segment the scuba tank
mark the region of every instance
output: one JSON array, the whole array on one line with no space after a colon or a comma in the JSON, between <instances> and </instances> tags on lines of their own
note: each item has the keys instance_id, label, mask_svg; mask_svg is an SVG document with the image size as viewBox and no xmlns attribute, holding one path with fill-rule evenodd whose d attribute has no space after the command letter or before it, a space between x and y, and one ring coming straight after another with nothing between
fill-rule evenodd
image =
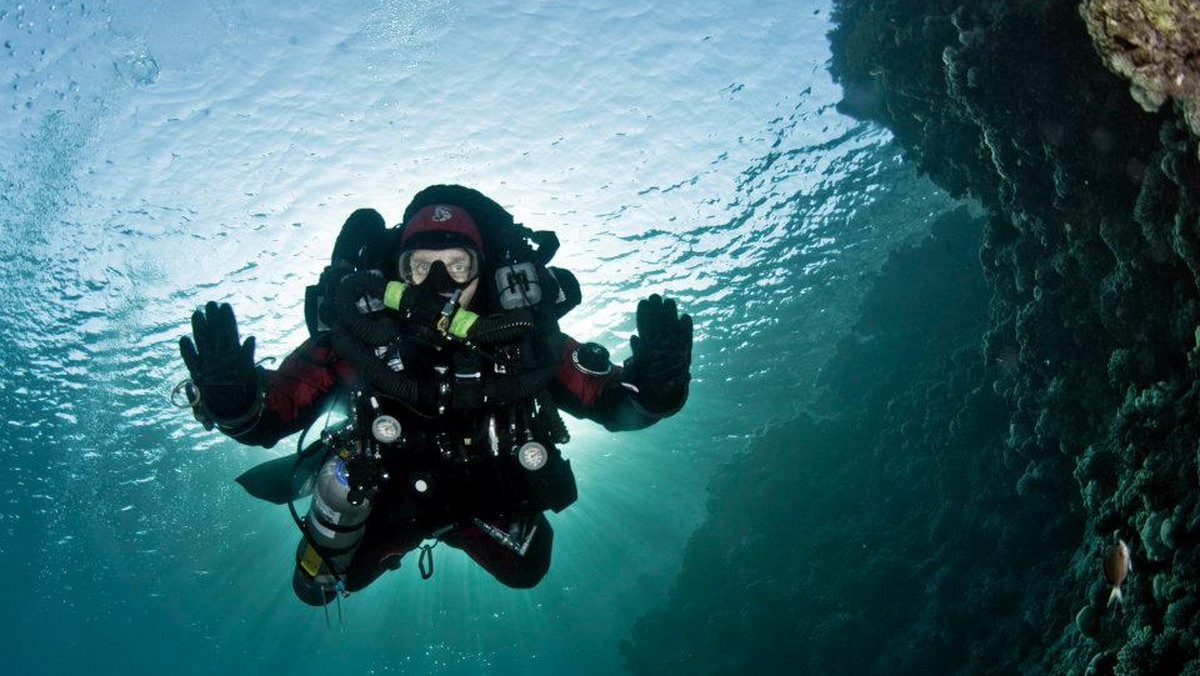
<instances>
[{"instance_id":1,"label":"scuba tank","mask_svg":"<svg viewBox=\"0 0 1200 676\"><path fill-rule=\"evenodd\" d=\"M303 520L304 538L300 540L293 580L293 587L300 598L313 605L324 605L329 599L329 593L341 591L342 578L362 540L367 522L373 507L373 489L365 488L363 480L373 473L368 466L370 461L361 454L352 455L347 451L328 457L317 475L310 508Z\"/></svg>"}]
</instances>

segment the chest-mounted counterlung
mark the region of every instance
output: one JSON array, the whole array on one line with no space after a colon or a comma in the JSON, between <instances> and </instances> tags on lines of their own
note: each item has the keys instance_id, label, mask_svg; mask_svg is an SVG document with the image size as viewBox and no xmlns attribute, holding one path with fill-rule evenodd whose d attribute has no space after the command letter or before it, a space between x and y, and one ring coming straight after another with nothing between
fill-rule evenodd
<instances>
[{"instance_id":1,"label":"chest-mounted counterlung","mask_svg":"<svg viewBox=\"0 0 1200 676\"><path fill-rule=\"evenodd\" d=\"M556 271L547 265L559 248L557 235L549 231L533 232L523 226L513 225L518 238L502 252L501 259L492 276L496 301L504 311L543 306L553 308L551 313L556 319L564 315L578 303L579 299L574 299L573 305L571 296L578 295L578 283L570 276L570 284L564 284L559 278L571 275L563 269ZM574 294L568 294L573 288Z\"/></svg>"}]
</instances>

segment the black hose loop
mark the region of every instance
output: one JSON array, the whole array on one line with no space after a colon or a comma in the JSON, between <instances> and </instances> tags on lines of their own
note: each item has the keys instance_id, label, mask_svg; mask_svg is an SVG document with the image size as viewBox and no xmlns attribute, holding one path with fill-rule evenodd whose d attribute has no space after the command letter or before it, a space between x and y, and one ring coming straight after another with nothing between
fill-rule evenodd
<instances>
[{"instance_id":1,"label":"black hose loop","mask_svg":"<svg viewBox=\"0 0 1200 676\"><path fill-rule=\"evenodd\" d=\"M335 326L332 332L332 344L336 352L344 357L358 369L359 374L367 380L377 391L386 396L398 399L414 406L433 406L436 402L436 394L432 385L423 387L419 381L404 374L393 370L375 354L373 349L349 334L346 330L339 326Z\"/></svg>"},{"instance_id":2,"label":"black hose loop","mask_svg":"<svg viewBox=\"0 0 1200 676\"><path fill-rule=\"evenodd\" d=\"M534 328L533 317L527 312L513 312L480 317L472 327L468 334L468 338L472 341L481 344L491 344L512 343L521 338L525 333Z\"/></svg>"},{"instance_id":3,"label":"black hose loop","mask_svg":"<svg viewBox=\"0 0 1200 676\"><path fill-rule=\"evenodd\" d=\"M362 299L382 299L388 281L376 271L361 271L346 276L339 282L333 299L334 323L344 328L349 334L370 346L384 346L397 334L397 326L395 320L385 315L373 319L360 311L358 303Z\"/></svg>"},{"instance_id":4,"label":"black hose loop","mask_svg":"<svg viewBox=\"0 0 1200 676\"><path fill-rule=\"evenodd\" d=\"M501 318L489 317L479 319L469 335L470 339L477 343L486 345L508 343L514 342L533 326L527 323L506 321Z\"/></svg>"},{"instance_id":5,"label":"black hose loop","mask_svg":"<svg viewBox=\"0 0 1200 676\"><path fill-rule=\"evenodd\" d=\"M483 391L486 398L490 403L502 405L507 404L513 404L527 399L537 394L549 384L556 374L558 365L554 364L548 367L517 376L511 376L502 380L493 380L484 383Z\"/></svg>"}]
</instances>

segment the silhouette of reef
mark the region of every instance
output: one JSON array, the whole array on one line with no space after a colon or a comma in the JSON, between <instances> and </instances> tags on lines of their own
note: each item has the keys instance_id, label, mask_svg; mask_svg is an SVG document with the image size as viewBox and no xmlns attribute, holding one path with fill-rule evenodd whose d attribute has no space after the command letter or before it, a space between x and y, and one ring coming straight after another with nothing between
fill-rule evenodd
<instances>
[{"instance_id":1,"label":"silhouette of reef","mask_svg":"<svg viewBox=\"0 0 1200 676\"><path fill-rule=\"evenodd\" d=\"M895 254L863 306L861 320L822 375L828 389L811 414L766 430L724 468L710 488L709 518L690 541L678 583L666 605L641 619L622 649L627 666L636 674L1200 674L1200 168L1188 82L1197 64L1194 25L1172 13L1181 3L1142 2L835 0L832 71L844 88L843 112L889 127L908 158L951 194L979 201L987 215L980 227L961 213L942 220L924 245ZM1130 544L1134 566L1120 607L1110 607L1100 559L1118 536Z\"/></svg>"}]
</instances>

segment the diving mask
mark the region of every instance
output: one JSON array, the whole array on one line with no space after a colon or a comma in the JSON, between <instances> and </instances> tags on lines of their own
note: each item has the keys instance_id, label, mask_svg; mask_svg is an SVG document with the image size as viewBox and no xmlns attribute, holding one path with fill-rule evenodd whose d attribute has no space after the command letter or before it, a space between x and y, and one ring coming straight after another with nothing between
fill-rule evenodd
<instances>
[{"instance_id":1,"label":"diving mask","mask_svg":"<svg viewBox=\"0 0 1200 676\"><path fill-rule=\"evenodd\" d=\"M428 282L437 288L437 291L448 290L441 287L462 288L479 276L479 258L476 252L468 248L456 247L447 249L417 249L405 251L400 254L398 262L400 279L407 284L422 285Z\"/></svg>"}]
</instances>

